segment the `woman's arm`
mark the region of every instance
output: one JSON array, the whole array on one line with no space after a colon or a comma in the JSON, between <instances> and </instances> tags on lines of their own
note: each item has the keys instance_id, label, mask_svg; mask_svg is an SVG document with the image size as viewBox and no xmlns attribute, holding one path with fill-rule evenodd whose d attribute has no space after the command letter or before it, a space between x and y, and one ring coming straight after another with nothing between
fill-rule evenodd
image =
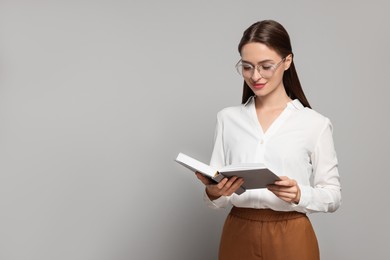
<instances>
[{"instance_id":1,"label":"woman's arm","mask_svg":"<svg viewBox=\"0 0 390 260\"><path fill-rule=\"evenodd\" d=\"M243 182L243 179L231 178L229 179L225 178L217 184L213 182L209 179L202 175L198 173L196 173L197 178L206 186L204 195L204 199L207 205L212 208L222 208L227 206L229 202L231 195L240 187ZM217 169L219 169L225 166L225 154L223 132L224 132L223 125L222 113L220 111L217 115L217 122L215 130L214 139L214 145L210 163L210 165Z\"/></svg>"},{"instance_id":2,"label":"woman's arm","mask_svg":"<svg viewBox=\"0 0 390 260\"><path fill-rule=\"evenodd\" d=\"M313 186L306 185L302 185L293 180L283 176L282 181L281 181L269 186L268 189L281 199L294 205L298 211L309 213L316 212L333 212L337 210L341 204L341 190L340 179L338 171L338 162L334 146L332 134L332 126L329 120L326 118L325 126L320 134L313 151L311 155L311 161L313 168Z\"/></svg>"}]
</instances>

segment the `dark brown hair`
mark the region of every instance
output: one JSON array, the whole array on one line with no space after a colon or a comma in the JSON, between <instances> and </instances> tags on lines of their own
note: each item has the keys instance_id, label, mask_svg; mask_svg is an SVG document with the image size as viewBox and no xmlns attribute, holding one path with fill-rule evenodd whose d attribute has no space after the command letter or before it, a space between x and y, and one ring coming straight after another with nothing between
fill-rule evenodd
<instances>
[{"instance_id":1,"label":"dark brown hair","mask_svg":"<svg viewBox=\"0 0 390 260\"><path fill-rule=\"evenodd\" d=\"M283 58L290 54L293 55L290 38L287 32L283 26L277 22L272 20L265 20L255 23L245 30L238 46L238 50L240 53L244 45L252 42L256 42L264 44L271 49L275 51ZM283 80L284 87L288 96L292 99L297 99L306 107L312 108L306 98L302 88L294 65L294 61L293 60L289 68L289 69L284 72ZM246 103L249 98L255 94L253 92L244 80L243 90L242 103Z\"/></svg>"}]
</instances>

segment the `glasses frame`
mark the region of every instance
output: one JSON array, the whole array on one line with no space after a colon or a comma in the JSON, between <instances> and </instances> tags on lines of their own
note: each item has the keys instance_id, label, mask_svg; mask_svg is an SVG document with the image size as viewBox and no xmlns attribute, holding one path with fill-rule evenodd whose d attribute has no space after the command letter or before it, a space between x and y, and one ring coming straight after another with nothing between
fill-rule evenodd
<instances>
[{"instance_id":1,"label":"glasses frame","mask_svg":"<svg viewBox=\"0 0 390 260\"><path fill-rule=\"evenodd\" d=\"M267 78L265 79L271 78L274 74L277 68L285 61L287 57L283 57L281 61L276 64L270 66L272 69L272 75L269 77L264 77L262 74L261 69L263 65L255 65L255 66L251 64L247 63L244 64L248 64L247 65L252 67L252 71L250 77L252 77L255 70L256 69L261 76L263 78ZM236 63L235 67L239 75L241 75L243 78L244 76L242 70L240 72L239 66L242 65L242 59L241 59Z\"/></svg>"}]
</instances>

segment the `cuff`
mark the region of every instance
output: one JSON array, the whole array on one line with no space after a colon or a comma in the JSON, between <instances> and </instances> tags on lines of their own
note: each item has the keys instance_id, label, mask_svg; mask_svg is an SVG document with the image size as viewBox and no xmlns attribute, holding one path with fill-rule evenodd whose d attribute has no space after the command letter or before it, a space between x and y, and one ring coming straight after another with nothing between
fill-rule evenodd
<instances>
[{"instance_id":1,"label":"cuff","mask_svg":"<svg viewBox=\"0 0 390 260\"><path fill-rule=\"evenodd\" d=\"M298 209L302 209L298 211L305 211L310 202L310 187L306 186L301 186L299 187L301 192L300 200L298 204L292 203L291 204L292 206L298 210Z\"/></svg>"},{"instance_id":2,"label":"cuff","mask_svg":"<svg viewBox=\"0 0 390 260\"><path fill-rule=\"evenodd\" d=\"M223 208L227 206L228 202L228 197L224 196L222 196L215 200L210 200L210 199L207 194L206 191L204 191L203 198L208 207L213 208Z\"/></svg>"}]
</instances>

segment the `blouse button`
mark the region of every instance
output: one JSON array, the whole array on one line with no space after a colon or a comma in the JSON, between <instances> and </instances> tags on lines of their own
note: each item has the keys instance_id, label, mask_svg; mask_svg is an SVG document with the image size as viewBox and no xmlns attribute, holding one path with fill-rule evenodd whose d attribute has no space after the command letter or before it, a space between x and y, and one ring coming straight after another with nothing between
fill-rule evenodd
<instances>
[{"instance_id":1,"label":"blouse button","mask_svg":"<svg viewBox=\"0 0 390 260\"><path fill-rule=\"evenodd\" d=\"M260 144L263 144L264 142L264 140L262 138L260 141Z\"/></svg>"}]
</instances>

